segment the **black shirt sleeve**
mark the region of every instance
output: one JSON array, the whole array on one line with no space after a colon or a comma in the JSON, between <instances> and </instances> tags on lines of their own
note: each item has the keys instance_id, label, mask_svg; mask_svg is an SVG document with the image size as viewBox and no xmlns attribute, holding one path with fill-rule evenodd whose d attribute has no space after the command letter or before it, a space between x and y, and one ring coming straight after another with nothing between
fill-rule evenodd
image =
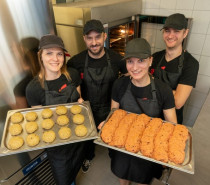
<instances>
[{"instance_id":1,"label":"black shirt sleeve","mask_svg":"<svg viewBox=\"0 0 210 185\"><path fill-rule=\"evenodd\" d=\"M130 77L129 76L126 76L122 77L116 80L113 85L112 90L112 99L117 102L119 103L126 90L130 80Z\"/></svg>"},{"instance_id":2,"label":"black shirt sleeve","mask_svg":"<svg viewBox=\"0 0 210 185\"><path fill-rule=\"evenodd\" d=\"M26 89L26 98L29 106L43 105L43 104L45 101L45 97L44 90L41 86L38 80L39 79L35 77L27 86Z\"/></svg>"},{"instance_id":3,"label":"black shirt sleeve","mask_svg":"<svg viewBox=\"0 0 210 185\"><path fill-rule=\"evenodd\" d=\"M179 82L179 84L189 85L195 87L197 79L198 72L199 68L199 64L198 62L190 53L186 52L185 51L184 59L183 68L181 76Z\"/></svg>"},{"instance_id":4,"label":"black shirt sleeve","mask_svg":"<svg viewBox=\"0 0 210 185\"><path fill-rule=\"evenodd\" d=\"M69 67L68 66L68 71L70 75L72 82L72 84L76 87L78 87L81 83L81 81L79 73L76 69Z\"/></svg>"},{"instance_id":5,"label":"black shirt sleeve","mask_svg":"<svg viewBox=\"0 0 210 185\"><path fill-rule=\"evenodd\" d=\"M161 106L163 110L165 110L170 109L175 107L175 103L173 93L171 88L167 84L162 82L161 80L155 79L154 78L155 82L155 85L157 90L158 100L162 104Z\"/></svg>"}]
</instances>

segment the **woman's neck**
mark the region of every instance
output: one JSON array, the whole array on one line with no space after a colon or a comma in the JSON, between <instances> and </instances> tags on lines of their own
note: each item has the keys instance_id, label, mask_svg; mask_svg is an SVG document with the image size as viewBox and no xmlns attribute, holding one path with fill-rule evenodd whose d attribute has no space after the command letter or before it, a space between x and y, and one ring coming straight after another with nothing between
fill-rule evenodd
<instances>
[{"instance_id":1,"label":"woman's neck","mask_svg":"<svg viewBox=\"0 0 210 185\"><path fill-rule=\"evenodd\" d=\"M52 80L58 79L61 75L61 71L57 71L59 72L49 72L47 73L46 71L45 76L45 80L49 80L47 81Z\"/></svg>"},{"instance_id":2,"label":"woman's neck","mask_svg":"<svg viewBox=\"0 0 210 185\"><path fill-rule=\"evenodd\" d=\"M138 80L132 78L131 80L134 85L138 87L144 87L150 84L150 78L149 74L144 77Z\"/></svg>"}]
</instances>

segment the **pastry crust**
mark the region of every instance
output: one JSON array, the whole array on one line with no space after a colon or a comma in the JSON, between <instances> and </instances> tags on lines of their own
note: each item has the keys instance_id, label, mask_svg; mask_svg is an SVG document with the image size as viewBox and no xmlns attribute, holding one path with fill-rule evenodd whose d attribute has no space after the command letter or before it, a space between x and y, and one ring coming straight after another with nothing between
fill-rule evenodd
<instances>
[{"instance_id":1,"label":"pastry crust","mask_svg":"<svg viewBox=\"0 0 210 185\"><path fill-rule=\"evenodd\" d=\"M29 135L30 134L34 132L38 129L38 124L35 122L27 122L25 126L26 131Z\"/></svg>"},{"instance_id":2,"label":"pastry crust","mask_svg":"<svg viewBox=\"0 0 210 185\"><path fill-rule=\"evenodd\" d=\"M24 142L23 138L20 136L13 136L15 137L11 137L8 143L8 148L12 150L14 150L18 149L23 146Z\"/></svg>"},{"instance_id":3,"label":"pastry crust","mask_svg":"<svg viewBox=\"0 0 210 185\"><path fill-rule=\"evenodd\" d=\"M101 136L102 140L106 143L110 143L112 141L113 137L114 134L116 129L118 126L121 119L123 119L123 118L127 113L127 112L121 109L116 109L118 110L115 110L111 117L109 119L103 127L101 132Z\"/></svg>"},{"instance_id":4,"label":"pastry crust","mask_svg":"<svg viewBox=\"0 0 210 185\"><path fill-rule=\"evenodd\" d=\"M73 117L73 122L76 124L82 124L84 121L85 120L84 115L80 114L75 114Z\"/></svg>"},{"instance_id":5,"label":"pastry crust","mask_svg":"<svg viewBox=\"0 0 210 185\"><path fill-rule=\"evenodd\" d=\"M79 114L82 110L82 108L78 105L73 105L70 109L70 111L74 114Z\"/></svg>"},{"instance_id":6,"label":"pastry crust","mask_svg":"<svg viewBox=\"0 0 210 185\"><path fill-rule=\"evenodd\" d=\"M126 140L128 135L128 133L133 122L136 119L137 115L138 114L131 113L129 114L128 114L120 121L119 125L116 130L113 136L112 142L109 143L110 145L119 147L120 148L124 147L125 145Z\"/></svg>"},{"instance_id":7,"label":"pastry crust","mask_svg":"<svg viewBox=\"0 0 210 185\"><path fill-rule=\"evenodd\" d=\"M87 127L83 125L79 125L77 126L76 126L75 130L75 134L80 137L82 137L86 135L88 130L87 131Z\"/></svg>"},{"instance_id":8,"label":"pastry crust","mask_svg":"<svg viewBox=\"0 0 210 185\"><path fill-rule=\"evenodd\" d=\"M9 133L13 136L15 136L21 134L23 129L21 125L17 123L13 124L9 127Z\"/></svg>"},{"instance_id":9,"label":"pastry crust","mask_svg":"<svg viewBox=\"0 0 210 185\"><path fill-rule=\"evenodd\" d=\"M65 115L67 112L67 108L64 106L58 106L57 105L56 110L57 115Z\"/></svg>"},{"instance_id":10,"label":"pastry crust","mask_svg":"<svg viewBox=\"0 0 210 185\"><path fill-rule=\"evenodd\" d=\"M18 112L16 113L14 113L11 117L11 122L14 123L18 123L22 122L24 118L22 113Z\"/></svg>"},{"instance_id":11,"label":"pastry crust","mask_svg":"<svg viewBox=\"0 0 210 185\"><path fill-rule=\"evenodd\" d=\"M52 117L53 113L54 112L50 109L48 108L43 110L42 109L41 116L42 114L42 118L44 118L44 119Z\"/></svg>"},{"instance_id":12,"label":"pastry crust","mask_svg":"<svg viewBox=\"0 0 210 185\"><path fill-rule=\"evenodd\" d=\"M60 115L62 116L58 116L57 120L57 124L61 126L67 125L69 122L69 118L65 115Z\"/></svg>"},{"instance_id":13,"label":"pastry crust","mask_svg":"<svg viewBox=\"0 0 210 185\"><path fill-rule=\"evenodd\" d=\"M50 119L44 119L41 124L42 128L47 129L51 129L54 125L54 121L53 120L49 118Z\"/></svg>"},{"instance_id":14,"label":"pastry crust","mask_svg":"<svg viewBox=\"0 0 210 185\"><path fill-rule=\"evenodd\" d=\"M36 112L28 112L25 116L26 120L30 122L35 121L36 120L38 116Z\"/></svg>"},{"instance_id":15,"label":"pastry crust","mask_svg":"<svg viewBox=\"0 0 210 185\"><path fill-rule=\"evenodd\" d=\"M47 131L45 131L42 136L42 140L47 143L51 143L55 140L56 136L55 132L51 130Z\"/></svg>"},{"instance_id":16,"label":"pastry crust","mask_svg":"<svg viewBox=\"0 0 210 185\"><path fill-rule=\"evenodd\" d=\"M71 129L68 127L61 127L58 132L60 139L67 139L71 137Z\"/></svg>"},{"instance_id":17,"label":"pastry crust","mask_svg":"<svg viewBox=\"0 0 210 185\"><path fill-rule=\"evenodd\" d=\"M40 139L38 135L33 133L34 134L31 134L27 135L26 140L27 145L31 147L36 146L38 143L39 145Z\"/></svg>"}]
</instances>

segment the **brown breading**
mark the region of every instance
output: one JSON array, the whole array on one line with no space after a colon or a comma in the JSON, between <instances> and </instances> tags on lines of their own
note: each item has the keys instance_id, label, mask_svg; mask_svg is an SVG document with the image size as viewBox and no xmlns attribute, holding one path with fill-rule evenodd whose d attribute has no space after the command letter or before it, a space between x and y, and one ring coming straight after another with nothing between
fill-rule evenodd
<instances>
[{"instance_id":1,"label":"brown breading","mask_svg":"<svg viewBox=\"0 0 210 185\"><path fill-rule=\"evenodd\" d=\"M154 149L152 157L157 160L168 163L168 145L169 139L172 134L174 129L174 125L170 123L164 123L161 127L155 138L154 143Z\"/></svg>"},{"instance_id":2,"label":"brown breading","mask_svg":"<svg viewBox=\"0 0 210 185\"><path fill-rule=\"evenodd\" d=\"M111 146L115 146L121 148L125 146L125 144L128 134L130 128L134 120L136 119L137 115L138 114L131 113L129 114L127 114L120 122L117 128L114 133L112 141L109 143Z\"/></svg>"},{"instance_id":3,"label":"brown breading","mask_svg":"<svg viewBox=\"0 0 210 185\"><path fill-rule=\"evenodd\" d=\"M169 154L169 159L170 161L175 163L176 164L182 164L184 162L185 156L185 150L186 142L188 138L188 129L183 125L181 125L177 124L174 129L173 133L169 140L169 151L168 156Z\"/></svg>"},{"instance_id":4,"label":"brown breading","mask_svg":"<svg viewBox=\"0 0 210 185\"><path fill-rule=\"evenodd\" d=\"M141 139L140 150L142 154L148 157L152 157L152 155L154 148L154 140L156 135L162 124L162 119L158 118L153 118L149 123L145 129L143 133L143 135Z\"/></svg>"},{"instance_id":5,"label":"brown breading","mask_svg":"<svg viewBox=\"0 0 210 185\"><path fill-rule=\"evenodd\" d=\"M107 122L106 122L101 131L101 136L102 140L106 143L110 143L111 142L115 131L118 126L120 121L127 113L127 112L121 109L118 109L114 111L114 112Z\"/></svg>"},{"instance_id":6,"label":"brown breading","mask_svg":"<svg viewBox=\"0 0 210 185\"><path fill-rule=\"evenodd\" d=\"M139 152L140 148L140 142L143 132L145 129L151 118L148 116L144 114L141 114L137 116L135 120L131 126L131 127L128 133L127 139L125 145L125 149L128 151L136 153Z\"/></svg>"}]
</instances>

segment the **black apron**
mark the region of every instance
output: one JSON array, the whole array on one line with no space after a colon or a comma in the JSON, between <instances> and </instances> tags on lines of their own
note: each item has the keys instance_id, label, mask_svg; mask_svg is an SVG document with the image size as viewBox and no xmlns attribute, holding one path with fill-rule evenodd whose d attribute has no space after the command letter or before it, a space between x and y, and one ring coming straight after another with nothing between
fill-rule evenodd
<instances>
[{"instance_id":1,"label":"black apron","mask_svg":"<svg viewBox=\"0 0 210 185\"><path fill-rule=\"evenodd\" d=\"M84 159L84 150L83 152L84 147L82 142L78 142L80 143L69 144L50 148L46 149L52 170L53 174L55 180L57 185L70 185L75 179ZM75 87L70 84L70 82L68 83L66 88L65 88L60 92L55 91L51 91L49 90L46 82L44 83L45 87L45 100L46 105L60 104L65 103L76 102L79 97L79 95Z\"/></svg>"},{"instance_id":2,"label":"black apron","mask_svg":"<svg viewBox=\"0 0 210 185\"><path fill-rule=\"evenodd\" d=\"M153 178L154 177L158 178L161 176L162 172L162 165L157 164L152 162L129 155L118 151L113 150L110 152L111 160L111 169L114 174L120 178L123 179L129 180L137 183L148 184L150 183ZM144 100L137 98L132 94L131 89L131 81L130 83L127 88L127 89L120 102L121 108L127 111L136 113L141 114L139 113L144 113L152 117L158 117L160 116L162 111L159 106L156 96L156 90L155 86L154 79L150 78L151 79L152 95L152 100Z\"/></svg>"},{"instance_id":3,"label":"black apron","mask_svg":"<svg viewBox=\"0 0 210 185\"><path fill-rule=\"evenodd\" d=\"M110 111L111 103L111 91L113 83L116 78L115 79L114 73L111 66L110 58L107 51L106 52L106 56L108 65L106 67L98 68L94 68L88 67L88 54L86 55L84 73L84 78L85 90L87 90L87 98L90 102L91 107L96 125L97 126L98 126L100 122L105 120L108 115Z\"/></svg>"},{"instance_id":4,"label":"black apron","mask_svg":"<svg viewBox=\"0 0 210 185\"><path fill-rule=\"evenodd\" d=\"M159 79L166 83L174 90L177 88L178 82L182 72L183 67L184 55L184 51L182 51L182 53L179 59L178 69L178 73L174 73L168 72L163 69L161 69L161 65L165 56L165 52L161 59L157 66L157 67L154 72L154 76ZM176 109L177 119L178 123L181 124L182 124L183 120L183 111L184 105L182 108L178 109Z\"/></svg>"}]
</instances>

